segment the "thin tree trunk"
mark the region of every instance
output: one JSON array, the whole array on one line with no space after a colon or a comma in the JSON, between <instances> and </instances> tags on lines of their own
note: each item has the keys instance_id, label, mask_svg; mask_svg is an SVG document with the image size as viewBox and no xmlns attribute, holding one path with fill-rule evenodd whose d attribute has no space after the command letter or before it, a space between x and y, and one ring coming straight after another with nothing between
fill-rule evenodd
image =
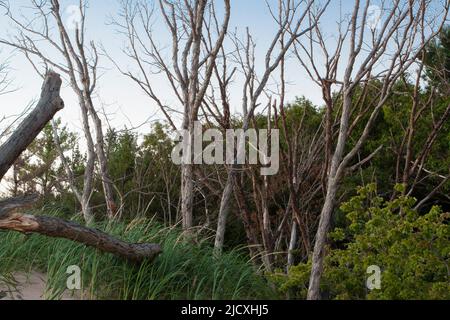
<instances>
[{"instance_id":1,"label":"thin tree trunk","mask_svg":"<svg viewBox=\"0 0 450 320\"><path fill-rule=\"evenodd\" d=\"M294 251L296 247L297 243L298 234L297 229L297 225L295 221L293 221L292 225L290 242L289 245L287 263L287 271L289 271L289 268L293 266L295 261L294 258Z\"/></svg>"},{"instance_id":2,"label":"thin tree trunk","mask_svg":"<svg viewBox=\"0 0 450 320\"><path fill-rule=\"evenodd\" d=\"M193 177L193 166L190 164L182 164L182 187L181 204L182 222L182 226L185 231L193 227L193 203L194 199L193 192L194 188Z\"/></svg>"},{"instance_id":3,"label":"thin tree trunk","mask_svg":"<svg viewBox=\"0 0 450 320\"><path fill-rule=\"evenodd\" d=\"M107 207L107 215L109 219L113 219L117 216L118 209L114 199L114 191L113 182L109 174L108 161L105 153L104 142L104 138L101 119L99 117L95 109L94 108L90 97L86 97L85 99L88 100L89 111L93 120L95 129L96 137L96 153L99 164L100 175Z\"/></svg>"},{"instance_id":4,"label":"thin tree trunk","mask_svg":"<svg viewBox=\"0 0 450 320\"><path fill-rule=\"evenodd\" d=\"M83 197L80 191L76 185L75 178L73 172L70 167L61 145L61 140L60 142L59 134L57 128L57 124L52 120L52 125L53 137L56 148L58 154L64 170L67 176L68 181L69 185L77 200L82 207L82 212L84 217L87 218L83 207Z\"/></svg>"},{"instance_id":5,"label":"thin tree trunk","mask_svg":"<svg viewBox=\"0 0 450 320\"><path fill-rule=\"evenodd\" d=\"M242 186L240 183L239 179L235 178L235 186L234 191L236 200L240 213L243 223L246 234L249 247L250 256L253 258L259 255L260 250L257 232L258 228L258 221L256 213L250 211L249 207L246 201Z\"/></svg>"},{"instance_id":6,"label":"thin tree trunk","mask_svg":"<svg viewBox=\"0 0 450 320\"><path fill-rule=\"evenodd\" d=\"M334 207L334 203L337 189L337 185L333 183L329 184L325 201L321 214L321 216L317 233L312 262L312 266L307 300L320 300L320 281L322 276L323 270L324 251L326 246L327 237L331 222L331 218Z\"/></svg>"},{"instance_id":7,"label":"thin tree trunk","mask_svg":"<svg viewBox=\"0 0 450 320\"><path fill-rule=\"evenodd\" d=\"M233 194L233 189L235 174L233 173L229 175L222 196L219 213L215 242L215 253L219 254L223 251L224 242L226 227L227 220L229 213L231 205L231 198Z\"/></svg>"},{"instance_id":8,"label":"thin tree trunk","mask_svg":"<svg viewBox=\"0 0 450 320\"><path fill-rule=\"evenodd\" d=\"M321 212L319 226L317 232L312 261L312 265L307 300L320 300L320 282L323 271L324 252L326 244L328 232L330 228L332 215L334 208L337 191L343 170L339 170L342 165L343 156L345 149L346 142L348 137L349 122L352 103L352 90L344 90L343 106L338 139L335 151L333 157L329 173L325 201Z\"/></svg>"},{"instance_id":9,"label":"thin tree trunk","mask_svg":"<svg viewBox=\"0 0 450 320\"><path fill-rule=\"evenodd\" d=\"M84 218L86 223L90 224L94 219L94 218L90 204L90 199L92 194L94 181L95 159L95 149L89 123L88 111L83 99L79 93L79 100L82 116L83 129L87 145L87 157L84 174L84 179L83 183L84 187L82 197L81 205Z\"/></svg>"}]
</instances>

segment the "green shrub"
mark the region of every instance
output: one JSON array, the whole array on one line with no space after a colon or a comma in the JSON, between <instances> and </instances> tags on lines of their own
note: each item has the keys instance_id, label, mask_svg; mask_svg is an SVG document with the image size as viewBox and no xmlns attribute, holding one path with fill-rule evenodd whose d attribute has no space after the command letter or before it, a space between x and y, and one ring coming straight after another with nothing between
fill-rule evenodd
<instances>
[{"instance_id":1,"label":"green shrub","mask_svg":"<svg viewBox=\"0 0 450 320\"><path fill-rule=\"evenodd\" d=\"M358 189L358 195L340 207L346 215L349 224L343 228L336 228L330 235L334 245L328 248L321 288L324 297L332 299L391 299L398 300L421 299L450 299L450 271L449 267L450 249L450 237L449 214L444 212L438 207L433 207L429 213L421 216L412 208L416 200L405 196L401 196L391 201L387 201L376 195L376 185L371 185ZM305 298L310 272L310 262L291 268L288 276L279 273L271 276L272 280L277 284L280 291L288 292L296 298ZM381 270L381 289L368 290L366 284L368 278L367 269L373 265L379 266ZM402 186L398 186L398 191L402 192Z\"/></svg>"}]
</instances>

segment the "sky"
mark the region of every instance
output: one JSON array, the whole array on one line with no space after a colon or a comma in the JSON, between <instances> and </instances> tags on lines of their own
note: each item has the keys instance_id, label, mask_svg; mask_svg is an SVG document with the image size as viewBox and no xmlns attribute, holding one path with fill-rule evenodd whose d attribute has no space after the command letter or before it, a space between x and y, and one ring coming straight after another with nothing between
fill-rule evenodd
<instances>
[{"instance_id":1,"label":"sky","mask_svg":"<svg viewBox=\"0 0 450 320\"><path fill-rule=\"evenodd\" d=\"M147 121L157 121L163 118L154 102L147 97L136 84L119 73L106 57L102 57L100 64L100 78L95 103L97 107L109 121L103 121L117 128L135 128L142 133L148 132L149 128ZM114 60L125 69L133 70L133 66L122 52L126 41L117 31L115 27L110 25L111 17L117 17L119 6L119 0L90 0L87 16L87 38L95 42L99 48L101 45ZM16 91L0 97L0 115L18 114L34 99L38 98L42 81L21 53L0 46L0 56L3 61L7 58L11 69L10 76ZM243 34L248 26L256 42L257 65L262 65L264 55L274 35L275 30L273 21L268 10L265 0L232 0L232 9L230 30ZM318 87L292 58L288 62L286 74L287 80L287 100L292 101L298 96L304 96L317 105L322 105L322 95ZM81 125L79 109L76 99L66 82L61 92L66 108L57 115L73 130L80 130ZM350 12L353 1L333 0L320 25L326 32L331 47L335 35L336 22L341 12ZM155 76L155 88L166 103L171 104L175 98L166 83ZM242 91L237 80L230 94L234 111L240 112ZM79 0L61 0L61 6L65 21L70 23L74 7ZM155 33L159 35L158 41L163 45L171 44L161 20L156 20L154 25ZM6 18L1 17L0 22L0 37L7 37L14 32ZM13 9L27 15L26 7L31 0L11 0ZM275 79L271 79L269 89L276 90ZM267 0L270 4L276 6L277 0ZM219 8L222 2L217 0Z\"/></svg>"},{"instance_id":2,"label":"sky","mask_svg":"<svg viewBox=\"0 0 450 320\"><path fill-rule=\"evenodd\" d=\"M106 58L101 59L101 76L96 94L96 107L103 110L112 126L122 128L139 127L148 119L155 121L162 118L156 105L138 88L136 84L120 74ZM0 46L2 60L7 58L11 69L10 76L13 81L13 87L18 90L5 96L0 96L0 114L5 115L18 114L28 105L31 100L38 98L42 81L29 63L20 52ZM87 37L98 45L102 45L109 54L116 59L121 66L132 68L130 61L126 59L121 51L125 44L125 40L117 33L115 28L109 24L111 17L115 17L119 9L119 0L91 0L89 4ZM274 34L273 21L264 0L232 0L232 17L230 30L237 28L238 32L244 32L247 26L251 29L257 44L257 52L263 54ZM320 91L299 68L291 68L288 72L288 99L292 100L297 96L305 95L317 104L321 103ZM62 96L65 101L66 108L57 115L73 129L80 129L80 114L76 99L66 83L62 91ZM60 5L68 22L73 12L73 6L77 4L78 0L62 0ZM14 32L6 18L1 17L0 22L1 37L5 37ZM30 0L13 0L12 4L13 8L27 14L26 7ZM170 103L173 95L166 85L162 85L157 91ZM241 89L237 90L232 95L232 101L236 108L240 109ZM148 126L144 125L138 129L144 132L148 130ZM170 44L170 39L160 39L161 43ZM163 28L162 24L157 23L156 28Z\"/></svg>"}]
</instances>

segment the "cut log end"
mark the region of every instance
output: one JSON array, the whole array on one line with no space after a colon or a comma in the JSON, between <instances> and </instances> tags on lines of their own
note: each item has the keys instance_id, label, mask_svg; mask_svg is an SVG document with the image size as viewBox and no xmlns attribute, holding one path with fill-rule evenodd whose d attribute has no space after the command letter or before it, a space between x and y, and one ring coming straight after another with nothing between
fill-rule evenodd
<instances>
[{"instance_id":1,"label":"cut log end","mask_svg":"<svg viewBox=\"0 0 450 320\"><path fill-rule=\"evenodd\" d=\"M60 89L62 84L62 82L61 78L59 74L55 72L50 70L46 75L42 88L41 97L45 97L47 94L56 92L59 96Z\"/></svg>"},{"instance_id":2,"label":"cut log end","mask_svg":"<svg viewBox=\"0 0 450 320\"><path fill-rule=\"evenodd\" d=\"M162 253L162 249L160 245L159 244L142 243L138 244L131 244L133 254L128 258L130 261L141 262L148 260L149 261L153 261L158 255Z\"/></svg>"},{"instance_id":3,"label":"cut log end","mask_svg":"<svg viewBox=\"0 0 450 320\"><path fill-rule=\"evenodd\" d=\"M29 233L33 232L39 228L39 226L35 219L35 217L30 215L25 215L17 213L14 213L5 218L0 221L0 229L6 230L10 230L19 232L24 233Z\"/></svg>"}]
</instances>

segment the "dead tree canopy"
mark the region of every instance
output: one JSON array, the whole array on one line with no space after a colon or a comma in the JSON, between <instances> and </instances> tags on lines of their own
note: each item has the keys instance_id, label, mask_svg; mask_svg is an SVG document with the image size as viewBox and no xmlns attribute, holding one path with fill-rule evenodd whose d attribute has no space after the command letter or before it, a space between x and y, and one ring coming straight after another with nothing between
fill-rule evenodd
<instances>
[{"instance_id":1,"label":"dead tree canopy","mask_svg":"<svg viewBox=\"0 0 450 320\"><path fill-rule=\"evenodd\" d=\"M26 209L31 207L38 199L38 195L27 196L0 201L0 230L7 230L25 233L35 233L51 237L68 239L135 262L154 259L161 251L161 247L157 244L144 243L140 244L130 244L115 238L99 230L83 226L79 224L54 217L42 216L36 216L23 213ZM60 96L60 90L62 82L60 76L53 72L48 72L43 85L40 99L36 107L24 120L0 148L0 181L19 156L34 140L45 126L64 105L63 101Z\"/></svg>"}]
</instances>

